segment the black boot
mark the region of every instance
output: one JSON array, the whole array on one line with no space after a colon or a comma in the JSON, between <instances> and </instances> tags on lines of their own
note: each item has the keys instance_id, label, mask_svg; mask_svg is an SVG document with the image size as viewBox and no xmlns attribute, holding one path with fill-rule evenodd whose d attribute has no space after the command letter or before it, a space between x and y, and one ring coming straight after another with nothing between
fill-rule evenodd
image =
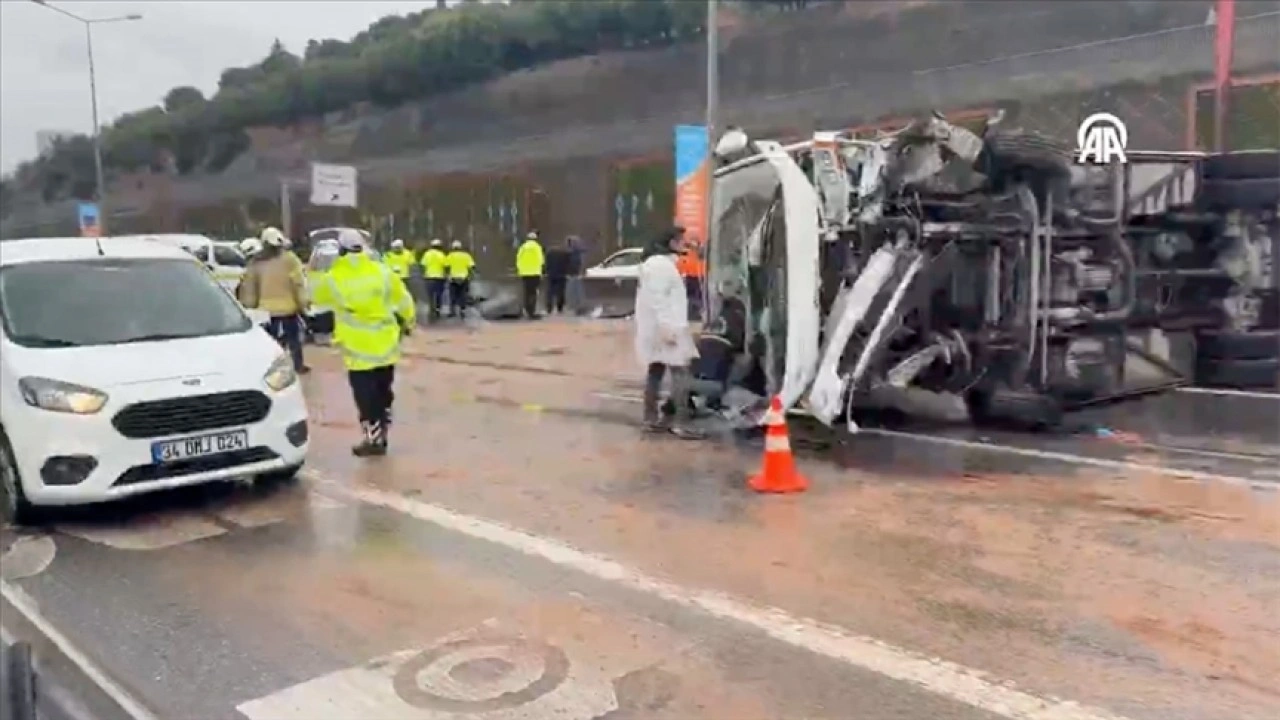
<instances>
[{"instance_id":1,"label":"black boot","mask_svg":"<svg viewBox=\"0 0 1280 720\"><path fill-rule=\"evenodd\" d=\"M370 457L384 455L386 450L385 444L379 445L378 441L381 424L373 422L362 422L362 428L364 432L364 436L361 442L352 448L352 454L358 457ZM385 434L381 436L385 439Z\"/></svg>"}]
</instances>

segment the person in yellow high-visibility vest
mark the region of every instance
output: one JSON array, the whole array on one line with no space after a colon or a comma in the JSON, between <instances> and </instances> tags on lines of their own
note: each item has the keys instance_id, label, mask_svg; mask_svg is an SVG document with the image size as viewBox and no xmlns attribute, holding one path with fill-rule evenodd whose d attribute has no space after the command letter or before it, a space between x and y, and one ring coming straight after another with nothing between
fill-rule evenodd
<instances>
[{"instance_id":1,"label":"person in yellow high-visibility vest","mask_svg":"<svg viewBox=\"0 0 1280 720\"><path fill-rule=\"evenodd\" d=\"M461 241L454 241L451 245L451 250L446 257L446 263L448 270L449 282L450 312L452 316L464 317L469 300L470 278L475 265L475 261L471 254L464 249Z\"/></svg>"},{"instance_id":2,"label":"person in yellow high-visibility vest","mask_svg":"<svg viewBox=\"0 0 1280 720\"><path fill-rule=\"evenodd\" d=\"M522 288L523 312L528 319L535 319L538 291L542 279L545 260L542 246L539 242L537 232L530 232L517 250L515 262L517 275L519 276Z\"/></svg>"},{"instance_id":3,"label":"person in yellow high-visibility vest","mask_svg":"<svg viewBox=\"0 0 1280 720\"><path fill-rule=\"evenodd\" d=\"M443 245L442 241L438 239L433 239L427 251L423 253L420 263L422 267L428 294L428 303L430 310L430 315L433 320L439 318L443 304L447 278L447 268L446 255L442 249Z\"/></svg>"},{"instance_id":4,"label":"person in yellow high-visibility vest","mask_svg":"<svg viewBox=\"0 0 1280 720\"><path fill-rule=\"evenodd\" d=\"M365 240L356 229L344 228L338 233L339 255L315 290L315 303L334 308L335 324L332 343L341 351L363 432L363 439L351 451L358 457L386 455L394 397L393 386L402 337L411 333L415 322L415 305L401 278L384 264L374 260L365 252Z\"/></svg>"},{"instance_id":5,"label":"person in yellow high-visibility vest","mask_svg":"<svg viewBox=\"0 0 1280 720\"><path fill-rule=\"evenodd\" d=\"M408 280L414 260L413 252L406 248L403 239L395 239L391 244L390 249L384 256L384 262L403 280Z\"/></svg>"}]
</instances>

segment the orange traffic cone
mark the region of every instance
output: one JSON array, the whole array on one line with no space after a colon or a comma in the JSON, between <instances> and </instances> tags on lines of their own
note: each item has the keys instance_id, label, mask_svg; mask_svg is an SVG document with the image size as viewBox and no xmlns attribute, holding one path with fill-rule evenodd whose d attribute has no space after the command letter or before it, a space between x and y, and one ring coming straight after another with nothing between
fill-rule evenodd
<instances>
[{"instance_id":1,"label":"orange traffic cone","mask_svg":"<svg viewBox=\"0 0 1280 720\"><path fill-rule=\"evenodd\" d=\"M763 421L766 428L764 454L762 472L749 478L748 485L752 490L762 493L787 493L802 492L808 489L808 481L796 470L781 402L779 396L774 396Z\"/></svg>"}]
</instances>

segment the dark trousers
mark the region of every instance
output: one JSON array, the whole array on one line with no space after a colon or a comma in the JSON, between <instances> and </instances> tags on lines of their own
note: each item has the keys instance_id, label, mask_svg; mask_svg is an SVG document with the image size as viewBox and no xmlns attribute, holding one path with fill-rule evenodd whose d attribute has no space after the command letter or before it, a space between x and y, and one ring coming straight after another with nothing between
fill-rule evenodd
<instances>
[{"instance_id":1,"label":"dark trousers","mask_svg":"<svg viewBox=\"0 0 1280 720\"><path fill-rule=\"evenodd\" d=\"M300 371L304 367L303 346L303 329L302 322L297 314L288 316L272 316L267 327L268 331L290 355L295 369Z\"/></svg>"},{"instance_id":2,"label":"dark trousers","mask_svg":"<svg viewBox=\"0 0 1280 720\"><path fill-rule=\"evenodd\" d=\"M548 315L552 312L563 313L565 308L566 301L567 277L547 277L547 295L545 301L546 308Z\"/></svg>"},{"instance_id":3,"label":"dark trousers","mask_svg":"<svg viewBox=\"0 0 1280 720\"><path fill-rule=\"evenodd\" d=\"M702 310L702 278L697 276L685 276L684 279L689 310L689 319L696 321L701 320Z\"/></svg>"},{"instance_id":4,"label":"dark trousers","mask_svg":"<svg viewBox=\"0 0 1280 720\"><path fill-rule=\"evenodd\" d=\"M643 396L643 418L646 423L657 423L660 419L659 394L664 376L669 372L671 376L671 401L674 406L675 421L682 424L690 421L692 413L690 403L691 377L688 366L670 366L659 363L652 363L648 365Z\"/></svg>"},{"instance_id":5,"label":"dark trousers","mask_svg":"<svg viewBox=\"0 0 1280 720\"><path fill-rule=\"evenodd\" d=\"M391 424L394 395L393 388L395 373L395 365L390 365L366 370L348 370L348 377L360 422L365 425L379 423L385 426Z\"/></svg>"},{"instance_id":6,"label":"dark trousers","mask_svg":"<svg viewBox=\"0 0 1280 720\"><path fill-rule=\"evenodd\" d=\"M539 287L542 280L541 276L521 276L523 311L526 317L531 319L535 317L537 312L537 299Z\"/></svg>"},{"instance_id":7,"label":"dark trousers","mask_svg":"<svg viewBox=\"0 0 1280 720\"><path fill-rule=\"evenodd\" d=\"M463 315L469 304L469 278L451 279L449 282L451 313L455 315Z\"/></svg>"},{"instance_id":8,"label":"dark trousers","mask_svg":"<svg viewBox=\"0 0 1280 720\"><path fill-rule=\"evenodd\" d=\"M428 303L432 317L439 317L444 301L444 295L447 281L443 278L427 278L426 281L428 296Z\"/></svg>"}]
</instances>

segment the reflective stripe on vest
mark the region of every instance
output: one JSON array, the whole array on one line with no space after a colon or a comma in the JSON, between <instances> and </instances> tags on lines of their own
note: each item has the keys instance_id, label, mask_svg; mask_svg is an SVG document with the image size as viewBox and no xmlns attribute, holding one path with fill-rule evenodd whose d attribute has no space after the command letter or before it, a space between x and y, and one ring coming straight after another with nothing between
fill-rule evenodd
<instances>
[{"instance_id":1,"label":"reflective stripe on vest","mask_svg":"<svg viewBox=\"0 0 1280 720\"><path fill-rule=\"evenodd\" d=\"M386 317L376 320L367 320L357 317L344 309L344 299L339 287L330 273L326 278L331 293L335 301L334 315L336 320L357 329L375 331L391 326L398 325L398 321L393 317ZM383 267L376 281L381 283L383 292L382 303L384 308L391 309L391 303L392 283L386 273L393 272L388 268ZM358 278L348 283L355 284L358 291L364 291L370 288L376 280L371 276Z\"/></svg>"},{"instance_id":2,"label":"reflective stripe on vest","mask_svg":"<svg viewBox=\"0 0 1280 720\"><path fill-rule=\"evenodd\" d=\"M393 287L393 270L382 265L376 265L378 272L362 272L339 283L335 276L342 273L331 273L325 278L334 297L335 339L349 369L360 369L356 365L371 367L385 366L396 362L400 354L398 322L391 306ZM380 319L361 319L349 310L352 299L360 303L381 300L381 308L390 314Z\"/></svg>"}]
</instances>

